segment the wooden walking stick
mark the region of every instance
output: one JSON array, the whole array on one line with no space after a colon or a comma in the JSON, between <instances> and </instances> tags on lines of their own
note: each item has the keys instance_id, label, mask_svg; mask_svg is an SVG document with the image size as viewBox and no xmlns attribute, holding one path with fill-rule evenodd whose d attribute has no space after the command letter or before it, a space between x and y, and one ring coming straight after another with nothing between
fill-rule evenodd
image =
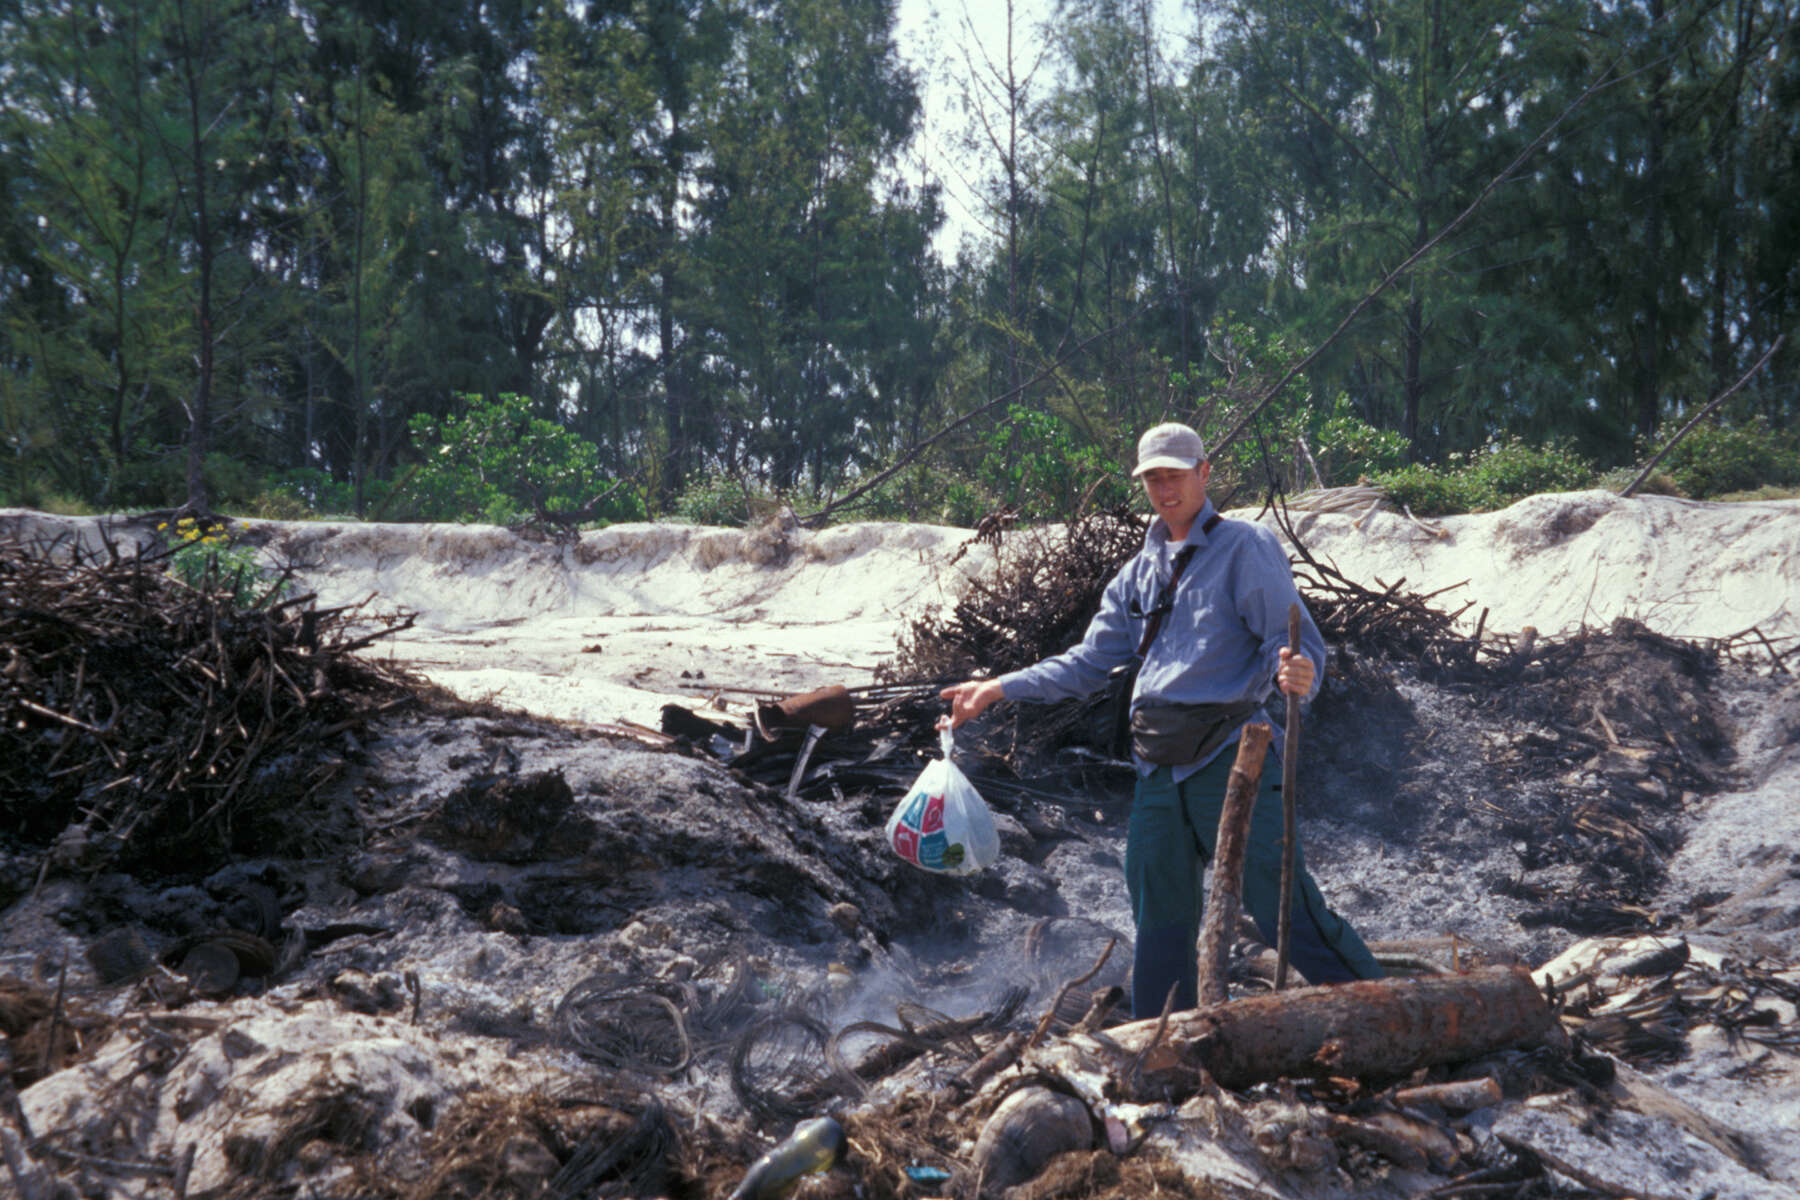
<instances>
[{"instance_id":1,"label":"wooden walking stick","mask_svg":"<svg viewBox=\"0 0 1800 1200\"><path fill-rule=\"evenodd\" d=\"M1295 875L1297 842L1296 822L1297 766L1300 741L1300 696L1286 692L1286 724L1282 754L1282 798L1283 820L1281 891L1278 914L1277 959L1274 986L1278 992L1286 987L1290 951L1292 895ZM1288 643L1291 657L1300 653L1301 612L1298 603L1292 603L1288 613Z\"/></svg>"}]
</instances>

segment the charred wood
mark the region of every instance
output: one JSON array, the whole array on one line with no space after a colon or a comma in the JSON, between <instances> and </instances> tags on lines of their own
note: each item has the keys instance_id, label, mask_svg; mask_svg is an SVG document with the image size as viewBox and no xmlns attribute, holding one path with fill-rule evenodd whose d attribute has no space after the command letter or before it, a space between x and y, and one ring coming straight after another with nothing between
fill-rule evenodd
<instances>
[{"instance_id":1,"label":"charred wood","mask_svg":"<svg viewBox=\"0 0 1800 1200\"><path fill-rule=\"evenodd\" d=\"M1198 996L1201 1006L1219 1005L1227 1000L1227 967L1241 908L1243 868L1249 825L1272 732L1268 725L1259 723L1246 726L1240 737L1235 762L1231 769L1220 819L1210 887L1199 944Z\"/></svg>"},{"instance_id":2,"label":"charred wood","mask_svg":"<svg viewBox=\"0 0 1800 1200\"><path fill-rule=\"evenodd\" d=\"M1544 1042L1556 1026L1554 1013L1524 968L1493 966L1462 975L1364 981L1254 996L1174 1015L1158 1038L1156 1021L1141 1021L1112 1030L1111 1037L1129 1053L1150 1048L1143 1065L1147 1077L1168 1066L1199 1065L1225 1087L1239 1088L1276 1078L1330 1075L1363 1078L1400 1078L1422 1067L1475 1058L1501 1048Z\"/></svg>"}]
</instances>

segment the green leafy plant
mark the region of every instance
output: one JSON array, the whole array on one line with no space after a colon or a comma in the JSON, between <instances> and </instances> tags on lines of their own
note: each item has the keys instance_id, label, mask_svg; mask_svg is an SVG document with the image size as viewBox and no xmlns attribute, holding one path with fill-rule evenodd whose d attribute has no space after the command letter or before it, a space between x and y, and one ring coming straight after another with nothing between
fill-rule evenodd
<instances>
[{"instance_id":1,"label":"green leafy plant","mask_svg":"<svg viewBox=\"0 0 1800 1200\"><path fill-rule=\"evenodd\" d=\"M227 520L204 522L190 516L156 526L168 538L174 549L169 561L169 572L198 591L228 590L236 607L248 608L277 597L286 590L286 582L271 584L272 572L265 566L255 548L234 539L234 532L240 533L249 526L240 521L235 527Z\"/></svg>"},{"instance_id":2,"label":"green leafy plant","mask_svg":"<svg viewBox=\"0 0 1800 1200\"><path fill-rule=\"evenodd\" d=\"M1558 440L1534 446L1515 436L1489 447L1476 457L1470 469L1483 508L1504 507L1528 496L1546 492L1575 490L1592 486L1595 479L1594 465L1564 442Z\"/></svg>"},{"instance_id":3,"label":"green leafy plant","mask_svg":"<svg viewBox=\"0 0 1800 1200\"><path fill-rule=\"evenodd\" d=\"M1530 495L1594 486L1594 466L1563 442L1533 445L1515 437L1491 446L1467 458L1454 452L1442 466L1415 464L1375 474L1373 482L1382 487L1396 504L1404 504L1417 515L1445 515L1503 508Z\"/></svg>"},{"instance_id":4,"label":"green leafy plant","mask_svg":"<svg viewBox=\"0 0 1800 1200\"><path fill-rule=\"evenodd\" d=\"M1640 467L1627 465L1614 468L1603 473L1596 479L1594 487L1619 493L1636 478L1640 471ZM1638 486L1636 494L1647 495L1680 496L1685 495L1672 478L1665 471L1657 470Z\"/></svg>"},{"instance_id":5,"label":"green leafy plant","mask_svg":"<svg viewBox=\"0 0 1800 1200\"><path fill-rule=\"evenodd\" d=\"M1001 506L999 502L978 483L935 465L914 463L883 482L856 506L843 512L844 520L875 520L918 521L968 528Z\"/></svg>"},{"instance_id":6,"label":"green leafy plant","mask_svg":"<svg viewBox=\"0 0 1800 1200\"><path fill-rule=\"evenodd\" d=\"M745 527L758 515L773 508L779 499L766 488L746 481L733 474L721 471L692 476L674 501L673 514L678 520L694 524L733 527Z\"/></svg>"},{"instance_id":7,"label":"green leafy plant","mask_svg":"<svg viewBox=\"0 0 1800 1200\"><path fill-rule=\"evenodd\" d=\"M1681 440L1659 466L1685 495L1698 499L1716 498L1726 494L1751 491L1767 486L1782 488L1800 484L1800 438L1788 431L1777 433L1760 420L1733 426L1701 425ZM1656 446L1640 442L1640 461L1647 458Z\"/></svg>"},{"instance_id":8,"label":"green leafy plant","mask_svg":"<svg viewBox=\"0 0 1800 1200\"><path fill-rule=\"evenodd\" d=\"M1313 449L1326 483L1335 486L1355 483L1359 479L1399 470L1405 466L1407 446L1405 437L1397 431L1378 429L1355 414L1347 397L1339 395L1332 412L1319 426L1313 440Z\"/></svg>"},{"instance_id":9,"label":"green leafy plant","mask_svg":"<svg viewBox=\"0 0 1800 1200\"><path fill-rule=\"evenodd\" d=\"M1410 464L1394 470L1378 473L1373 480L1395 505L1403 505L1417 515L1446 515L1471 511L1479 507L1472 481L1461 473L1446 471L1424 464Z\"/></svg>"},{"instance_id":10,"label":"green leafy plant","mask_svg":"<svg viewBox=\"0 0 1800 1200\"><path fill-rule=\"evenodd\" d=\"M1765 485L1760 487L1741 491L1725 493L1712 497L1714 501L1727 503L1800 499L1800 487L1786 487L1775 485Z\"/></svg>"},{"instance_id":11,"label":"green leafy plant","mask_svg":"<svg viewBox=\"0 0 1800 1200\"><path fill-rule=\"evenodd\" d=\"M259 493L244 504L243 510L252 516L265 520L302 521L313 519L317 514L300 498L289 491L275 486Z\"/></svg>"},{"instance_id":12,"label":"green leafy plant","mask_svg":"<svg viewBox=\"0 0 1800 1200\"><path fill-rule=\"evenodd\" d=\"M1009 408L1006 420L987 437L987 452L981 461L976 483L1001 503L1019 508L1030 518L1071 519L1084 498L1103 508L1132 499L1130 481L1102 447L1084 439L1072 424L1057 415L1016 403Z\"/></svg>"},{"instance_id":13,"label":"green leafy plant","mask_svg":"<svg viewBox=\"0 0 1800 1200\"><path fill-rule=\"evenodd\" d=\"M408 427L422 461L395 486L391 509L418 520L504 524L536 512L540 506L553 513L579 512L594 498L608 492L612 482L599 470L596 447L562 426L532 414L529 397L504 392L491 402L464 393L465 412L440 419L415 414ZM589 515L597 521L637 519L645 514L638 494L620 487Z\"/></svg>"}]
</instances>

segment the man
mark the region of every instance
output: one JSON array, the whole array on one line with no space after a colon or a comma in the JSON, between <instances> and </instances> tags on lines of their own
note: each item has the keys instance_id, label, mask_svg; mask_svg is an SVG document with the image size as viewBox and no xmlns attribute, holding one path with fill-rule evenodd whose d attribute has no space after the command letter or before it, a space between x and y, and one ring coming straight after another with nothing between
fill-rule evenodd
<instances>
[{"instance_id":1,"label":"man","mask_svg":"<svg viewBox=\"0 0 1800 1200\"><path fill-rule=\"evenodd\" d=\"M1139 441L1136 470L1155 514L1142 549L1108 584L1101 606L1079 646L1017 672L946 688L953 726L967 722L1001 699L1049 701L1092 694L1105 686L1112 670L1144 654L1131 701L1134 759L1138 774L1127 839L1125 872L1136 930L1132 984L1133 1015L1156 1016L1173 988L1177 1010L1197 1004L1196 944L1201 918L1203 873L1216 843L1218 820L1239 734L1275 688L1304 698L1316 694L1325 647L1309 615L1302 616L1302 654L1287 649L1287 611L1299 598L1286 557L1273 533L1254 523L1220 520L1205 492L1211 469L1200 436L1185 424L1169 423L1150 428ZM1327 907L1297 851L1289 961L1312 984L1381 977L1382 969L1354 930ZM1244 904L1269 945L1276 943L1280 890L1282 824L1278 765L1266 763L1245 857ZM1159 608L1163 617L1147 648L1141 643Z\"/></svg>"}]
</instances>

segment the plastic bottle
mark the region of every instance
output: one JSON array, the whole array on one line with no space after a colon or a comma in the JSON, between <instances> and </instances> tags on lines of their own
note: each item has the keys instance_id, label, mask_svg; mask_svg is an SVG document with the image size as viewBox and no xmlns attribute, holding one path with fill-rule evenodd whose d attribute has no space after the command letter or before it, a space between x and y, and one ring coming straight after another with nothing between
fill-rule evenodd
<instances>
[{"instance_id":1,"label":"plastic bottle","mask_svg":"<svg viewBox=\"0 0 1800 1200\"><path fill-rule=\"evenodd\" d=\"M729 1200L777 1200L788 1192L803 1175L828 1169L838 1161L846 1141L844 1131L837 1121L828 1116L805 1121L796 1127L790 1136L756 1161Z\"/></svg>"}]
</instances>

